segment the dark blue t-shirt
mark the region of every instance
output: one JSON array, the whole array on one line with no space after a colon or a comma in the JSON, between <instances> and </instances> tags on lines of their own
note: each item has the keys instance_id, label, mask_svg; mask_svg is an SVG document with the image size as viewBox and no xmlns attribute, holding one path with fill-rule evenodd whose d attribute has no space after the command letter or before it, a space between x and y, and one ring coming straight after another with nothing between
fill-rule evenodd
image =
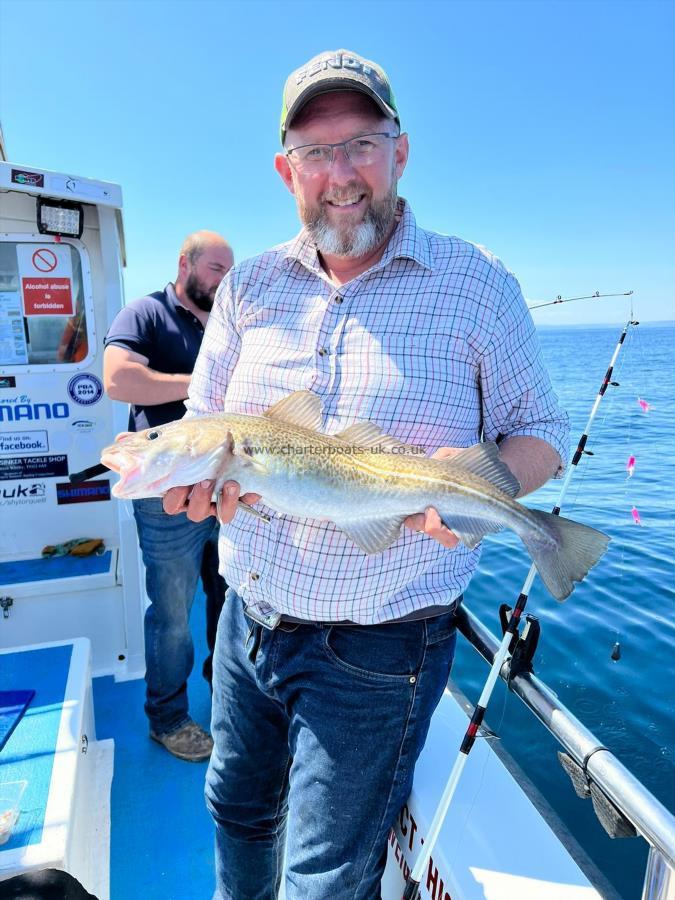
<instances>
[{"instance_id":1,"label":"dark blue t-shirt","mask_svg":"<svg viewBox=\"0 0 675 900\"><path fill-rule=\"evenodd\" d=\"M166 289L136 300L125 306L114 319L104 340L104 346L114 345L123 347L147 357L149 369L171 374L191 374L199 352L204 330L198 318L178 301L172 283ZM168 403L145 406L132 404L130 408L129 431L136 431L160 425L183 417L185 413L184 401L173 401Z\"/></svg>"}]
</instances>

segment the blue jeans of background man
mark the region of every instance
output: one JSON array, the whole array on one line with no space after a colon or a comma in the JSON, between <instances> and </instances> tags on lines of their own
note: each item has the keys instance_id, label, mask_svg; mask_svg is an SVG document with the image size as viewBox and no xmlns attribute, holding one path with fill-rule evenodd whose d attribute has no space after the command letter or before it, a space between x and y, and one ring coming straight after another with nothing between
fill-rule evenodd
<instances>
[{"instance_id":1,"label":"blue jeans of background man","mask_svg":"<svg viewBox=\"0 0 675 900\"><path fill-rule=\"evenodd\" d=\"M371 626L327 626L311 624L270 631L246 618L241 599L230 589L221 615L214 658L212 725L214 748L207 773L206 800L216 826L216 900L273 900L277 895L286 850L286 900L372 900L380 897L379 885L385 864L388 832L411 789L413 769L450 672L455 643L455 619L453 611L427 620Z\"/></svg>"},{"instance_id":2,"label":"blue jeans of background man","mask_svg":"<svg viewBox=\"0 0 675 900\"><path fill-rule=\"evenodd\" d=\"M161 498L133 500L133 506L143 560L146 568L146 588L150 603L145 615L146 699L145 710L154 734L172 734L189 721L187 683L194 661L194 649L189 623L189 617L202 566L210 562L209 578L202 578L208 606L221 608L226 585L217 572L217 543L219 527L214 516L198 523L190 522L185 514L167 515L163 510ZM210 554L204 557L207 546Z\"/></svg>"},{"instance_id":3,"label":"blue jeans of background man","mask_svg":"<svg viewBox=\"0 0 675 900\"><path fill-rule=\"evenodd\" d=\"M212 683L213 659L218 623L224 600L225 591L227 586L218 572L219 563L218 546L218 529L216 529L214 537L208 541L204 548L200 571L202 584L206 600L206 641L209 654L202 665L202 674L210 687Z\"/></svg>"}]
</instances>

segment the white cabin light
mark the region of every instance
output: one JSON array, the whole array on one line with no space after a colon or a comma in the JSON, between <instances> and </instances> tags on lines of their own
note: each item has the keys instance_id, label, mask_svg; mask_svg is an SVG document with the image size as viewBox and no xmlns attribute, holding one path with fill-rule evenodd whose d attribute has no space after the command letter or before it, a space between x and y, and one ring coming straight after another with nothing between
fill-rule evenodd
<instances>
[{"instance_id":1,"label":"white cabin light","mask_svg":"<svg viewBox=\"0 0 675 900\"><path fill-rule=\"evenodd\" d=\"M83 209L81 204L73 201L37 198L37 224L39 233L44 234L81 238L83 229Z\"/></svg>"}]
</instances>

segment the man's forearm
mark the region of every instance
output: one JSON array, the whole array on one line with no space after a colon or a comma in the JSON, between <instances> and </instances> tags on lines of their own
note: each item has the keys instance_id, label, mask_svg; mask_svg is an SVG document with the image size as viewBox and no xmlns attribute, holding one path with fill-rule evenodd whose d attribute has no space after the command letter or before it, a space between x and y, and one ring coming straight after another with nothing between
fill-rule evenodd
<instances>
[{"instance_id":1,"label":"man's forearm","mask_svg":"<svg viewBox=\"0 0 675 900\"><path fill-rule=\"evenodd\" d=\"M112 399L129 403L150 406L187 399L191 376L183 374L172 374L159 372L141 364L130 362L105 377L106 392Z\"/></svg>"},{"instance_id":2,"label":"man's forearm","mask_svg":"<svg viewBox=\"0 0 675 900\"><path fill-rule=\"evenodd\" d=\"M518 479L522 488L517 496L521 497L532 492L545 483L556 474L561 464L561 460L557 451L545 440L531 436L513 436L505 439L499 446L501 458Z\"/></svg>"}]
</instances>

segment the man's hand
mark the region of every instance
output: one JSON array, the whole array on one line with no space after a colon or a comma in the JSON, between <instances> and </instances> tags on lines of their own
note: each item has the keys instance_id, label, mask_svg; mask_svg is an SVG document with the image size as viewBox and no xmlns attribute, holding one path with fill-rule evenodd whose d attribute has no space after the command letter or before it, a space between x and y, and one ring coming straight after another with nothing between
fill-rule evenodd
<instances>
[{"instance_id":1,"label":"man's hand","mask_svg":"<svg viewBox=\"0 0 675 900\"><path fill-rule=\"evenodd\" d=\"M172 515L182 512L186 513L189 520L196 522L202 521L210 516L218 516L217 504L212 502L212 498L215 482L211 480L205 480L193 486L182 486L169 489L163 499L163 508L166 513ZM245 503L251 505L261 500L261 495L253 493L247 493L240 497L240 485L235 481L227 481L223 486L220 497L220 514L219 519L222 524L227 524L232 521L237 511L237 504L240 499Z\"/></svg>"},{"instance_id":2,"label":"man's hand","mask_svg":"<svg viewBox=\"0 0 675 900\"><path fill-rule=\"evenodd\" d=\"M544 440L531 436L513 436L504 440L499 448L501 459L519 480L522 488L517 496L521 497L535 490L556 474L557 469L561 464L561 459L556 450ZM434 508L428 508L425 512L407 517L403 524L415 531L426 534L438 541L445 547L453 548L460 542L455 534L441 523L438 513ZM454 457L461 452L461 448L440 448L431 458L441 459Z\"/></svg>"},{"instance_id":3,"label":"man's hand","mask_svg":"<svg viewBox=\"0 0 675 900\"><path fill-rule=\"evenodd\" d=\"M429 506L424 513L412 514L404 520L404 525L414 531L426 534L436 540L445 547L451 549L458 544L459 540L454 533L442 524L438 511ZM451 458L461 452L461 448L441 448L432 455L432 459L442 459Z\"/></svg>"}]
</instances>

